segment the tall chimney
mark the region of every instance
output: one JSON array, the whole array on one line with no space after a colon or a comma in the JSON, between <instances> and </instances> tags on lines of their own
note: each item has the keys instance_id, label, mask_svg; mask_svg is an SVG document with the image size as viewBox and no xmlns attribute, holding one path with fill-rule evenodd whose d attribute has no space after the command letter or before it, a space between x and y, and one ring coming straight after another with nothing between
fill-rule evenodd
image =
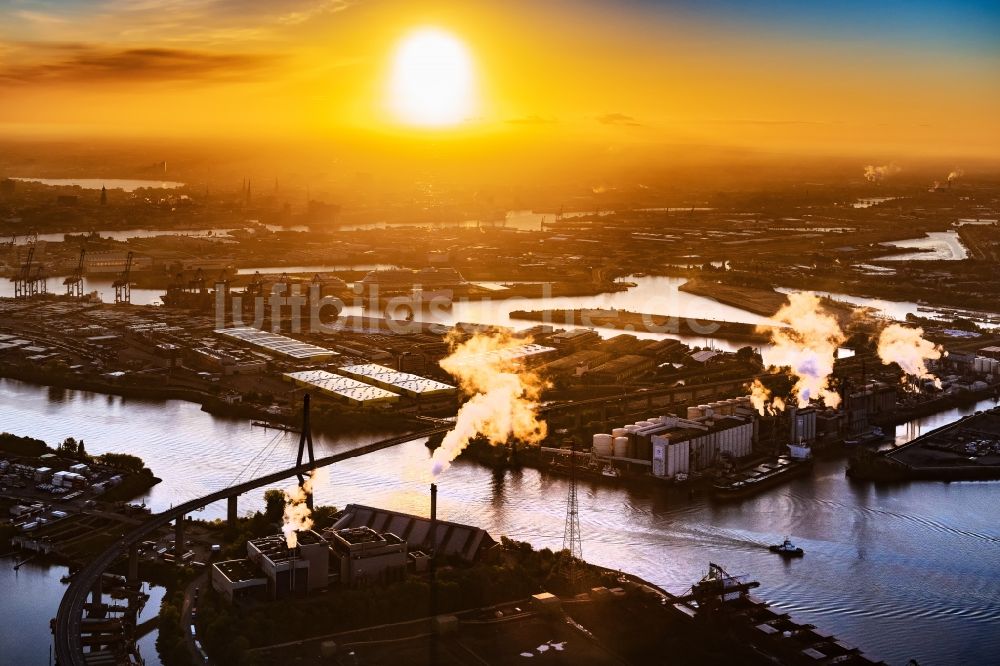
<instances>
[{"instance_id":1,"label":"tall chimney","mask_svg":"<svg viewBox=\"0 0 1000 666\"><path fill-rule=\"evenodd\" d=\"M436 542L437 520L436 514L437 504L437 486L433 482L430 487L431 495L430 532L431 543L429 556L430 556L428 571L429 575L430 593L430 613L431 617L436 617L438 612L436 576ZM436 634L432 636L431 649L431 664L437 661L437 638Z\"/></svg>"}]
</instances>

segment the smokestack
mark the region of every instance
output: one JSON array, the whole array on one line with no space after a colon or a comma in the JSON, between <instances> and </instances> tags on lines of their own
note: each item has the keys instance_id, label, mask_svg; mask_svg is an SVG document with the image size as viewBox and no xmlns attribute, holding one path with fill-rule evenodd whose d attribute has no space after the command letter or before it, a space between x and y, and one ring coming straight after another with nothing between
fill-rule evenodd
<instances>
[{"instance_id":1,"label":"smokestack","mask_svg":"<svg viewBox=\"0 0 1000 666\"><path fill-rule=\"evenodd\" d=\"M431 516L432 526L436 521L436 514L437 492L437 487L435 482L430 485L431 497Z\"/></svg>"},{"instance_id":2,"label":"smokestack","mask_svg":"<svg viewBox=\"0 0 1000 666\"><path fill-rule=\"evenodd\" d=\"M431 497L430 528L431 545L429 554L430 558L428 567L430 591L430 613L431 617L436 617L438 611L436 577L436 542L437 520L436 514L437 504L437 487L435 482L430 485ZM431 663L436 663L437 649L437 634L432 635L431 650Z\"/></svg>"}]
</instances>

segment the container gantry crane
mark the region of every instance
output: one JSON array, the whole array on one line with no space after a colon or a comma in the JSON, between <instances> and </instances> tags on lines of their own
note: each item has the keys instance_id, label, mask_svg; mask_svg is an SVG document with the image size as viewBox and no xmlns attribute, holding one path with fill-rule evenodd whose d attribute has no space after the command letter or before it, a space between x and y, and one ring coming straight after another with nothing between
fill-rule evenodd
<instances>
[{"instance_id":1,"label":"container gantry crane","mask_svg":"<svg viewBox=\"0 0 1000 666\"><path fill-rule=\"evenodd\" d=\"M68 276L64 279L63 283L66 288L66 295L70 297L83 298L83 277L86 249L81 247L78 263L72 275Z\"/></svg>"},{"instance_id":2,"label":"container gantry crane","mask_svg":"<svg viewBox=\"0 0 1000 666\"><path fill-rule=\"evenodd\" d=\"M115 290L115 303L119 304L123 303L130 304L130 290L131 286L130 279L130 273L133 261L133 252L129 251L127 255L125 266L123 271L119 275L112 285Z\"/></svg>"}]
</instances>

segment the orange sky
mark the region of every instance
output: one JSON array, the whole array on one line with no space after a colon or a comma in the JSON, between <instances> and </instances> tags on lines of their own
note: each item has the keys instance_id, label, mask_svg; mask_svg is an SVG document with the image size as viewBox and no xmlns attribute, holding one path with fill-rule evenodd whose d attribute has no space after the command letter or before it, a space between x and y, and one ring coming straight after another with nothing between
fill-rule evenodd
<instances>
[{"instance_id":1,"label":"orange sky","mask_svg":"<svg viewBox=\"0 0 1000 666\"><path fill-rule=\"evenodd\" d=\"M0 12L0 133L10 136L63 135L311 137L373 134L419 141L429 136L484 141L510 136L530 140L733 145L781 151L871 152L995 156L1000 148L1000 59L996 50L963 48L953 40L878 39L873 36L747 21L720 10L717 16L650 7L645 3L494 2L434 3L301 0L279 3L260 0L137 0L131 3L81 2L14 2ZM388 113L387 89L392 52L407 33L425 24L440 27L462 40L473 57L478 97L475 115L456 128L432 130L408 127Z\"/></svg>"}]
</instances>

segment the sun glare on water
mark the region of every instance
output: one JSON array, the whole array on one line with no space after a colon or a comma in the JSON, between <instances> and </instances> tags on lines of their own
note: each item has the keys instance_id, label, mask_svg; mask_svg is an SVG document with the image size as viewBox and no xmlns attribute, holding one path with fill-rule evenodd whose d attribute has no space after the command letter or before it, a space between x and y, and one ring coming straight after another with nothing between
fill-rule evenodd
<instances>
[{"instance_id":1,"label":"sun glare on water","mask_svg":"<svg viewBox=\"0 0 1000 666\"><path fill-rule=\"evenodd\" d=\"M397 119L406 124L433 127L454 125L467 119L474 108L474 76L472 60L466 46L452 34L437 28L423 28L409 34L399 45L393 59L390 88L390 105Z\"/></svg>"}]
</instances>

